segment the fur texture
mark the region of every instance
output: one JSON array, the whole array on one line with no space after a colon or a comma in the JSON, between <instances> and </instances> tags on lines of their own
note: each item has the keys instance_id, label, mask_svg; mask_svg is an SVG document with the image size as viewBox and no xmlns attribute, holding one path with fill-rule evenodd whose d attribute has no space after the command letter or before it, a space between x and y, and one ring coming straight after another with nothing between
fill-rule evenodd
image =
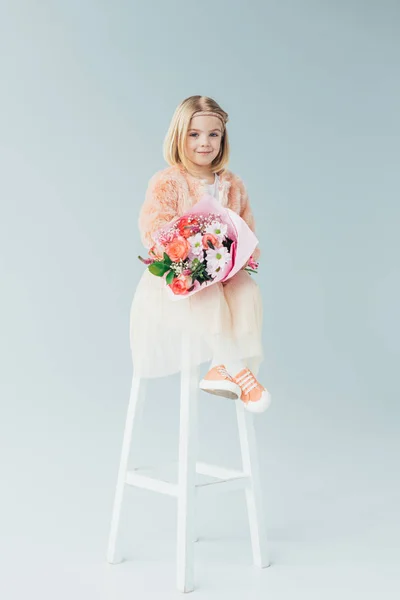
<instances>
[{"instance_id":1,"label":"fur texture","mask_svg":"<svg viewBox=\"0 0 400 600\"><path fill-rule=\"evenodd\" d=\"M202 195L206 191L204 182L188 173L182 165L174 165L158 171L150 178L146 192L145 199L140 211L138 223L142 244L149 249L154 243L152 236L159 228L181 215L199 201ZM246 222L255 234L255 222L245 185L239 176L235 175L227 168L218 174L220 179L219 192L221 204L238 213ZM261 254L258 245L253 255L256 262Z\"/></svg>"}]
</instances>

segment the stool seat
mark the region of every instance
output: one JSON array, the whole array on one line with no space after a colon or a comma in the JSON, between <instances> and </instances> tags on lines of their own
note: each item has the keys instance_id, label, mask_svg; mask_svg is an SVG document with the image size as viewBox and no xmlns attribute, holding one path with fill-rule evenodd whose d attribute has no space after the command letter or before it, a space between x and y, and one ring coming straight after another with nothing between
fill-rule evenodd
<instances>
[{"instance_id":1,"label":"stool seat","mask_svg":"<svg viewBox=\"0 0 400 600\"><path fill-rule=\"evenodd\" d=\"M121 455L112 515L107 555L107 561L113 565L122 561L117 552L117 540L122 504L126 485L138 487L177 498L177 589L183 593L195 590L194 581L195 501L206 494L244 489L246 497L254 564L261 568L269 566L267 550L254 425L254 415L245 410L242 400L231 401L236 405L236 410L242 459L242 469L234 469L197 461L197 419L199 384L199 369L190 365L190 340L184 336L182 340L182 370L180 376L180 422L179 455L178 461L157 466L127 468L133 432L138 427L145 397L146 381L134 369L130 397L124 431ZM174 465L179 475L175 478L156 472L165 469ZM204 482L195 481L198 475L207 476L212 480Z\"/></svg>"}]
</instances>

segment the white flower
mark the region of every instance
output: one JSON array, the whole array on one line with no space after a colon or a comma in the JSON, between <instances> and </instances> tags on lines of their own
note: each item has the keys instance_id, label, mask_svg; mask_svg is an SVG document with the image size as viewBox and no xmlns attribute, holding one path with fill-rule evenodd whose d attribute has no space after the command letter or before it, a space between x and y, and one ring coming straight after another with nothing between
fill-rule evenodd
<instances>
[{"instance_id":1,"label":"white flower","mask_svg":"<svg viewBox=\"0 0 400 600\"><path fill-rule=\"evenodd\" d=\"M221 246L221 247L207 250L206 254L208 263L209 262L217 262L222 264L226 264L229 260L230 255L228 250L225 246Z\"/></svg>"},{"instance_id":2,"label":"white flower","mask_svg":"<svg viewBox=\"0 0 400 600\"><path fill-rule=\"evenodd\" d=\"M213 249L209 249L206 254L207 260L207 272L211 275L217 275L220 270L228 263L230 259L230 255L226 247L222 246L223 247Z\"/></svg>"},{"instance_id":3,"label":"white flower","mask_svg":"<svg viewBox=\"0 0 400 600\"><path fill-rule=\"evenodd\" d=\"M208 263L206 269L207 273L213 278L214 278L218 275L222 268L221 266L216 263Z\"/></svg>"},{"instance_id":4,"label":"white flower","mask_svg":"<svg viewBox=\"0 0 400 600\"><path fill-rule=\"evenodd\" d=\"M193 269L197 265L200 261L200 263L204 261L204 257L203 253L197 256L191 255L190 252L188 257L189 259L189 268Z\"/></svg>"},{"instance_id":5,"label":"white flower","mask_svg":"<svg viewBox=\"0 0 400 600\"><path fill-rule=\"evenodd\" d=\"M213 221L211 224L206 227L206 233L210 233L214 235L218 240L222 242L226 238L227 232L227 225L218 221Z\"/></svg>"},{"instance_id":6,"label":"white flower","mask_svg":"<svg viewBox=\"0 0 400 600\"><path fill-rule=\"evenodd\" d=\"M181 274L183 269L183 265L179 263L172 263L171 268L177 276Z\"/></svg>"},{"instance_id":7,"label":"white flower","mask_svg":"<svg viewBox=\"0 0 400 600\"><path fill-rule=\"evenodd\" d=\"M198 233L188 238L189 243L191 247L191 252L193 255L197 255L201 254L203 249L202 244L202 237L203 237L201 233Z\"/></svg>"},{"instance_id":8,"label":"white flower","mask_svg":"<svg viewBox=\"0 0 400 600\"><path fill-rule=\"evenodd\" d=\"M189 260L193 260L194 258L198 258L202 263L204 259L202 240L202 234L198 233L188 238L189 243L191 247L188 256Z\"/></svg>"}]
</instances>

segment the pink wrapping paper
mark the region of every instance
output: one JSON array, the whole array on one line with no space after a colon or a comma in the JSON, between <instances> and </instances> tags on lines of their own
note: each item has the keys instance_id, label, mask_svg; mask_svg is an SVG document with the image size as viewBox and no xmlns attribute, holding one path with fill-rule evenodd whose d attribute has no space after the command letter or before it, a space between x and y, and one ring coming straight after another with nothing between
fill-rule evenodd
<instances>
[{"instance_id":1,"label":"pink wrapping paper","mask_svg":"<svg viewBox=\"0 0 400 600\"><path fill-rule=\"evenodd\" d=\"M221 206L220 202L210 194L204 194L200 200L190 209L180 216L179 219L190 215L205 215L212 213L220 217L221 221L228 225L227 232L227 236L234 241L231 247L232 260L226 265L223 271L212 281L206 282L202 284L196 281L194 289L184 295L175 295L167 284L165 284L172 299L177 300L190 296L205 288L218 282L223 282L234 276L247 262L253 253L258 243L258 239L246 223L237 213L226 207ZM171 226L173 222L160 229L158 233L165 233Z\"/></svg>"}]
</instances>

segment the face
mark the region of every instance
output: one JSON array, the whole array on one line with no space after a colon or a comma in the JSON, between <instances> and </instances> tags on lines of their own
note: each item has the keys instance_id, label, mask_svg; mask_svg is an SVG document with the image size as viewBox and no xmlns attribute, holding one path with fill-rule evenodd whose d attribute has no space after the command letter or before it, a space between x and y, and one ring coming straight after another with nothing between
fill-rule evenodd
<instances>
[{"instance_id":1,"label":"face","mask_svg":"<svg viewBox=\"0 0 400 600\"><path fill-rule=\"evenodd\" d=\"M219 118L211 115L199 115L192 118L190 123L185 146L186 156L191 162L200 167L206 167L211 164L213 160L217 157L221 147L222 131L223 126Z\"/></svg>"}]
</instances>

